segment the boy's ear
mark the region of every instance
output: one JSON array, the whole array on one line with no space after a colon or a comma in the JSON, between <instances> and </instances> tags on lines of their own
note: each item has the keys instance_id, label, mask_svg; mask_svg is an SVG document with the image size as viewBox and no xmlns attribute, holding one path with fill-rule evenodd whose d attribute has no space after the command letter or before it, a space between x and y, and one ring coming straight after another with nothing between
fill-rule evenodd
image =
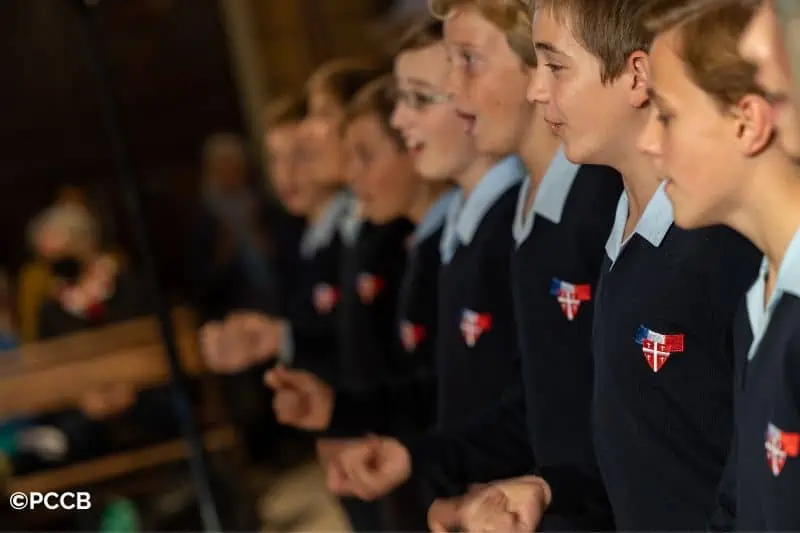
<instances>
[{"instance_id":1,"label":"boy's ear","mask_svg":"<svg viewBox=\"0 0 800 533\"><path fill-rule=\"evenodd\" d=\"M626 68L630 76L630 102L633 107L638 108L643 108L648 104L649 100L647 89L649 84L650 72L649 57L647 53L643 51L634 51L628 58Z\"/></svg>"},{"instance_id":2,"label":"boy's ear","mask_svg":"<svg viewBox=\"0 0 800 533\"><path fill-rule=\"evenodd\" d=\"M733 108L732 114L735 120L737 141L741 151L744 155L752 157L757 155L766 149L771 143L774 132L774 125L772 119L771 105L762 97L754 94L746 94Z\"/></svg>"}]
</instances>

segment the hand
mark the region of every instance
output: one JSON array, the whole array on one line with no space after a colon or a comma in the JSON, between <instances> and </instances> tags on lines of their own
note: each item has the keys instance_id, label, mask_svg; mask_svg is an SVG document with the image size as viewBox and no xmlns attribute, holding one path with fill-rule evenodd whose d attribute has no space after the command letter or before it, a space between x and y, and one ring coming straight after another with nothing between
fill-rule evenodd
<instances>
[{"instance_id":1,"label":"hand","mask_svg":"<svg viewBox=\"0 0 800 533\"><path fill-rule=\"evenodd\" d=\"M88 418L94 420L105 420L117 415L129 409L134 403L136 399L136 391L128 385L122 384L111 384L88 391L79 399L79 406L82 413Z\"/></svg>"},{"instance_id":2,"label":"hand","mask_svg":"<svg viewBox=\"0 0 800 533\"><path fill-rule=\"evenodd\" d=\"M207 323L201 328L200 335L201 354L208 369L219 374L233 374L241 372L253 365L270 358L277 354L286 327L285 323L256 312L238 312L232 314L223 322L216 321Z\"/></svg>"},{"instance_id":3,"label":"hand","mask_svg":"<svg viewBox=\"0 0 800 533\"><path fill-rule=\"evenodd\" d=\"M241 350L243 357L251 365L271 359L277 356L280 350L287 325L285 322L258 312L246 311L241 311L230 314L226 319L223 329L223 338L232 345L234 350Z\"/></svg>"},{"instance_id":4,"label":"hand","mask_svg":"<svg viewBox=\"0 0 800 533\"><path fill-rule=\"evenodd\" d=\"M234 374L242 371L250 366L250 360L245 350L240 347L234 345L234 339L228 338L225 334L224 322L214 321L203 325L200 331L200 352L205 365L210 371L221 374Z\"/></svg>"},{"instance_id":5,"label":"hand","mask_svg":"<svg viewBox=\"0 0 800 533\"><path fill-rule=\"evenodd\" d=\"M277 419L281 424L289 425L302 429L319 431L327 429L331 420L335 400L334 391L330 386L310 372L299 370L292 370L279 366L265 374L265 384L274 391L273 408Z\"/></svg>"},{"instance_id":6,"label":"hand","mask_svg":"<svg viewBox=\"0 0 800 533\"><path fill-rule=\"evenodd\" d=\"M483 493L489 485L483 484L477 484L470 487L470 490L465 494L461 496L450 498L442 498L436 499L428 510L427 517L428 526L430 530L435 533L446 533L449 531L460 529L462 526L461 515L465 507L472 501Z\"/></svg>"},{"instance_id":7,"label":"hand","mask_svg":"<svg viewBox=\"0 0 800 533\"><path fill-rule=\"evenodd\" d=\"M411 458L407 449L395 439L391 438L370 436L358 443L347 447L339 456L337 465L345 475L345 484L340 487L332 487L331 490L340 495L353 495L363 500L370 501L382 497L398 486L407 481L411 474Z\"/></svg>"},{"instance_id":8,"label":"hand","mask_svg":"<svg viewBox=\"0 0 800 533\"><path fill-rule=\"evenodd\" d=\"M545 510L550 503L551 495L549 487L543 479L533 476L525 476L504 481L492 483L490 487L464 507L461 514L462 524L465 530L474 533L507 532L533 532L538 527Z\"/></svg>"}]
</instances>

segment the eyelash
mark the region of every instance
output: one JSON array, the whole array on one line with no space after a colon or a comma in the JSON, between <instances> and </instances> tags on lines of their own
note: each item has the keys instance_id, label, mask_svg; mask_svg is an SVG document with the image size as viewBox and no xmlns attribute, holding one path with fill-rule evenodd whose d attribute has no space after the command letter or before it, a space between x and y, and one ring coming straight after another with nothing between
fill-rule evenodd
<instances>
[{"instance_id":1,"label":"eyelash","mask_svg":"<svg viewBox=\"0 0 800 533\"><path fill-rule=\"evenodd\" d=\"M672 117L671 115L663 113L658 113L656 117L660 124L661 123L663 126L667 127Z\"/></svg>"},{"instance_id":2,"label":"eyelash","mask_svg":"<svg viewBox=\"0 0 800 533\"><path fill-rule=\"evenodd\" d=\"M560 71L564 69L564 67L563 66L552 63L546 63L545 66L551 70L551 72L555 73Z\"/></svg>"}]
</instances>

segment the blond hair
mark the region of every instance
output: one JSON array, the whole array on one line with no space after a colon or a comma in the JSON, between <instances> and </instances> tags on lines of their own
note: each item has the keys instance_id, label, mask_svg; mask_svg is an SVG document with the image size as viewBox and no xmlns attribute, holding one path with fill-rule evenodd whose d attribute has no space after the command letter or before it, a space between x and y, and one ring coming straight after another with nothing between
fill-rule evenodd
<instances>
[{"instance_id":1,"label":"blond hair","mask_svg":"<svg viewBox=\"0 0 800 533\"><path fill-rule=\"evenodd\" d=\"M534 0L429 0L429 10L436 18L445 19L451 15L454 9L466 7L473 7L485 18L497 26L505 35L510 48L517 54L526 65L533 67L538 65L531 35L531 16Z\"/></svg>"}]
</instances>

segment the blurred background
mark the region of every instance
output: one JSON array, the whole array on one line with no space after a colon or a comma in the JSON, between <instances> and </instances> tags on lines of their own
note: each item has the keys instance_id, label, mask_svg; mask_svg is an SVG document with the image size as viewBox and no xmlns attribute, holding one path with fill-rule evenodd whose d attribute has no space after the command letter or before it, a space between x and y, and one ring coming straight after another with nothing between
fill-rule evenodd
<instances>
[{"instance_id":1,"label":"blurred background","mask_svg":"<svg viewBox=\"0 0 800 533\"><path fill-rule=\"evenodd\" d=\"M426 0L1 0L0 5L0 64L4 64L0 134L0 328L0 486L10 492L89 490L94 498L91 512L16 511L0 503L0 530L197 530L203 527L186 459L189 454L169 389L166 360L142 268L143 259L113 155L114 139L106 125L102 99L93 70L92 53L99 51L107 63L112 96L142 203L145 233L151 244L155 268L173 317L182 358L196 350L196 324L230 310L208 288L215 277L219 224L226 211L214 202L208 184L240 191L241 206L255 207L258 223L241 230L256 242L272 230L278 208L267 185L263 111L275 95L301 91L309 74L324 60L381 48L408 18L426 9ZM306 462L314 450L307 438L269 423L270 405L258 370L248 375L209 380L193 374L193 361L183 362L193 376L187 390L208 456L207 472L225 529L286 531L341 530L347 527L337 506L324 492L317 470ZM90 268L95 284L75 293L61 283L78 278L81 268ZM119 380L158 385L141 394ZM86 40L89 17L96 23L96 40ZM103 381L107 375L108 387L86 387L83 380ZM110 284L117 288L113 299L103 299Z\"/></svg>"}]
</instances>

